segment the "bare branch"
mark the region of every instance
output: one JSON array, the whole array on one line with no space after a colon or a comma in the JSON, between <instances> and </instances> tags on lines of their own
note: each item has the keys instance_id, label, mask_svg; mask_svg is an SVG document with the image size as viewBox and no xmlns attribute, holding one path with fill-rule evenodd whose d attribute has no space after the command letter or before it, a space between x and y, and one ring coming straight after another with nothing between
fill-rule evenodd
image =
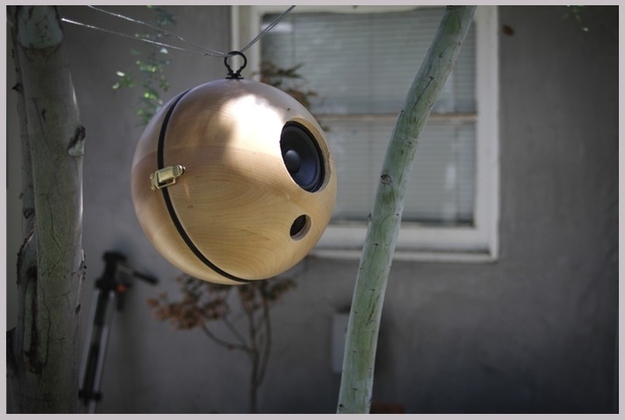
<instances>
[{"instance_id":1,"label":"bare branch","mask_svg":"<svg viewBox=\"0 0 625 420\"><path fill-rule=\"evenodd\" d=\"M269 359L272 341L272 333L269 306L267 299L262 299L262 319L264 323L265 337L265 342L264 344L260 362L260 371L258 375L258 383L259 385L263 382L267 368ZM262 284L263 289L261 291L265 297L264 290L267 286Z\"/></svg>"},{"instance_id":2,"label":"bare branch","mask_svg":"<svg viewBox=\"0 0 625 420\"><path fill-rule=\"evenodd\" d=\"M247 348L251 348L245 339L231 322L229 318L227 316L223 316L222 320L227 327L236 338L238 339L242 346L243 346Z\"/></svg>"},{"instance_id":3,"label":"bare branch","mask_svg":"<svg viewBox=\"0 0 625 420\"><path fill-rule=\"evenodd\" d=\"M338 408L337 413L369 413L378 333L385 292L402 214L404 197L417 145L417 141L430 113L432 107L454 64L461 44L471 24L475 7L460 6L456 7L448 6L436 34L410 89L387 150L363 249L348 325Z\"/></svg>"},{"instance_id":4,"label":"bare branch","mask_svg":"<svg viewBox=\"0 0 625 420\"><path fill-rule=\"evenodd\" d=\"M203 323L200 328L208 337L216 343L229 349L230 350L240 350L249 353L250 351L248 347L246 346L226 341L218 337Z\"/></svg>"}]
</instances>

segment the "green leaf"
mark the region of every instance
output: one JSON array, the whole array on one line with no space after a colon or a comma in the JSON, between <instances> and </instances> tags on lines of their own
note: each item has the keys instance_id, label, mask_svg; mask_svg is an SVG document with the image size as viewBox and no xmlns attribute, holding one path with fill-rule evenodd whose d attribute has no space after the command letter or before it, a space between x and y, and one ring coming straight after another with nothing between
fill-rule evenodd
<instances>
[{"instance_id":1,"label":"green leaf","mask_svg":"<svg viewBox=\"0 0 625 420\"><path fill-rule=\"evenodd\" d=\"M168 48L156 45L152 45L143 49L135 48L130 49L130 55L135 57L135 78L131 72L116 71L118 79L111 87L115 90L130 87L141 87L138 106L136 113L140 118L143 125L147 124L156 112L164 104L159 95L169 89L169 83L164 74L164 67L172 62L168 59L162 59L169 55ZM175 24L176 18L164 8L147 6L154 14L152 24L161 27L170 24ZM167 36L165 32L159 30L147 33L134 32L136 38L152 40Z\"/></svg>"},{"instance_id":2,"label":"green leaf","mask_svg":"<svg viewBox=\"0 0 625 420\"><path fill-rule=\"evenodd\" d=\"M154 99L154 100L158 99L158 96L153 92L144 92L143 97L146 99Z\"/></svg>"},{"instance_id":3,"label":"green leaf","mask_svg":"<svg viewBox=\"0 0 625 420\"><path fill-rule=\"evenodd\" d=\"M121 71L117 71L116 73L119 78L119 79L112 87L113 89L118 90L122 88L129 88L134 86L133 80L132 79L132 75Z\"/></svg>"},{"instance_id":4,"label":"green leaf","mask_svg":"<svg viewBox=\"0 0 625 420\"><path fill-rule=\"evenodd\" d=\"M139 62L139 70L143 72L154 73L158 70L156 69L158 69L156 65L147 63Z\"/></svg>"}]
</instances>

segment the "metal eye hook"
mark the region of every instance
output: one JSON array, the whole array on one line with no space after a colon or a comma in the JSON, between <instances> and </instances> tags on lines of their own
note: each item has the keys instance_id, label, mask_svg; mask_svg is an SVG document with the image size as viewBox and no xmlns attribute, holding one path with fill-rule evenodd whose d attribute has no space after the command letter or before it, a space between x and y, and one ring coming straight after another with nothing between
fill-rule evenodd
<instances>
[{"instance_id":1,"label":"metal eye hook","mask_svg":"<svg viewBox=\"0 0 625 420\"><path fill-rule=\"evenodd\" d=\"M247 59L245 55L240 51L230 51L224 59L224 64L228 70L228 75L225 79L243 79L240 73L246 67L247 63ZM235 73L232 69L228 63L228 59L234 56L241 56L244 60L242 65Z\"/></svg>"}]
</instances>

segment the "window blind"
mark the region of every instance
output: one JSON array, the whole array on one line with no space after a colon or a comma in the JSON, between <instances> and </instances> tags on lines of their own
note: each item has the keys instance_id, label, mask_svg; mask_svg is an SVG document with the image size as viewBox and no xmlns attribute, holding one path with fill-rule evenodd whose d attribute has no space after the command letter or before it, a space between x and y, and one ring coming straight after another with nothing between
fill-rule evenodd
<instances>
[{"instance_id":1,"label":"window blind","mask_svg":"<svg viewBox=\"0 0 625 420\"><path fill-rule=\"evenodd\" d=\"M398 12L364 13L291 13L262 39L261 59L282 68L303 65L298 71L305 82L304 88L315 91L317 95L311 99L311 111L324 127L335 158L338 174L338 195L333 218L335 222L364 221L371 210L384 156L398 115L409 88L429 47L443 15L444 8L428 7ZM455 66L434 106L431 117L420 138L414 165L405 199L403 222L414 222L429 225L457 225L472 224L474 215L476 158L475 149L475 35L473 27L466 38ZM263 15L263 24L271 23L277 15Z\"/></svg>"}]
</instances>

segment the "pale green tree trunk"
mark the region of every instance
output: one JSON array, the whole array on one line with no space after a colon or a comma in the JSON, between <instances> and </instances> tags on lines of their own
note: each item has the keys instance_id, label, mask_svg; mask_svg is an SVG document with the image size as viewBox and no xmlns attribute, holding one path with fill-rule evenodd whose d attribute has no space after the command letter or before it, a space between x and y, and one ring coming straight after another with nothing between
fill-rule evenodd
<instances>
[{"instance_id":1,"label":"pale green tree trunk","mask_svg":"<svg viewBox=\"0 0 625 420\"><path fill-rule=\"evenodd\" d=\"M79 411L78 386L78 328L81 288L84 278L84 261L82 249L82 160L85 132L78 119L78 110L67 57L63 45L63 34L56 8L49 6L20 6L7 8L13 36L13 56L16 66L18 83L13 89L18 96L18 110L22 132L23 176L22 194L24 242L18 254L18 321L15 329L7 333L7 357L8 387L12 395L13 411L24 413L74 413Z\"/></svg>"},{"instance_id":2,"label":"pale green tree trunk","mask_svg":"<svg viewBox=\"0 0 625 420\"><path fill-rule=\"evenodd\" d=\"M450 7L446 10L429 50L411 86L395 127L385 158L364 245L354 292L348 326L337 413L368 413L370 409L378 334L385 292L402 215L405 191L412 167L419 136L425 124L433 105L455 62L458 52L472 21L476 7Z\"/></svg>"}]
</instances>

